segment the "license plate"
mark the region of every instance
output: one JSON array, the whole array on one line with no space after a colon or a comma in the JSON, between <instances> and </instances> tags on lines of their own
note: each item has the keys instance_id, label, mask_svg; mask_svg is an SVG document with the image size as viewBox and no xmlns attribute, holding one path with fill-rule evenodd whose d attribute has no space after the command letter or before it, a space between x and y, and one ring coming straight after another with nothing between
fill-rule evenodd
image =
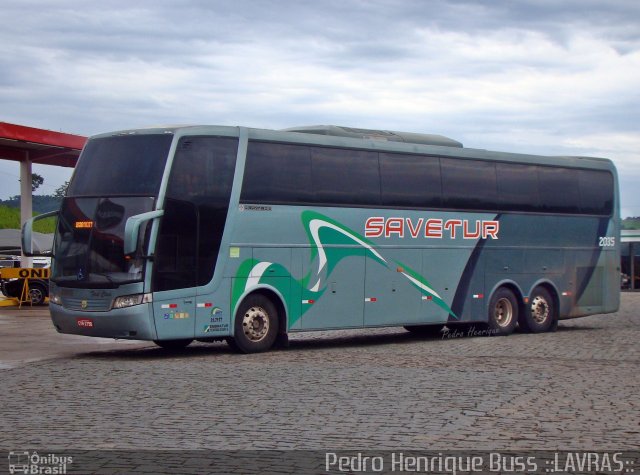
<instances>
[{"instance_id":1,"label":"license plate","mask_svg":"<svg viewBox=\"0 0 640 475\"><path fill-rule=\"evenodd\" d=\"M88 328L93 328L94 324L92 319L86 318L78 318L77 320L77 324L79 327Z\"/></svg>"}]
</instances>

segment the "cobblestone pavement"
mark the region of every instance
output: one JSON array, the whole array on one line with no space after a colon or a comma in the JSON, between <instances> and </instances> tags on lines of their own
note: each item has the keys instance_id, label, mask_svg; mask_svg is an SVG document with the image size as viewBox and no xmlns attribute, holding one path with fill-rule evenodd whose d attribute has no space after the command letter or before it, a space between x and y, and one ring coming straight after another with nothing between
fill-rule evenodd
<instances>
[{"instance_id":1,"label":"cobblestone pavement","mask_svg":"<svg viewBox=\"0 0 640 475\"><path fill-rule=\"evenodd\" d=\"M255 355L234 355L224 343L196 344L177 354L146 345L104 349L97 343L88 353L86 345L73 354L1 369L0 448L8 450L32 447L55 449L228 449L232 450L277 449L341 450L540 449L618 450L640 448L640 419L639 378L640 294L624 293L620 313L560 322L558 332L538 335L516 334L506 337L416 338L400 328L314 333L292 335L290 349ZM53 335L49 344L58 345Z\"/></svg>"}]
</instances>

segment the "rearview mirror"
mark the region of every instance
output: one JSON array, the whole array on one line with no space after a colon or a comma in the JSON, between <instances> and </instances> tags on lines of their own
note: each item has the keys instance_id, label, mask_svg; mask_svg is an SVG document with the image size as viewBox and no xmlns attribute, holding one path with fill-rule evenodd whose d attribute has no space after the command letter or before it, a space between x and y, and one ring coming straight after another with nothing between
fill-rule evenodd
<instances>
[{"instance_id":1,"label":"rearview mirror","mask_svg":"<svg viewBox=\"0 0 640 475\"><path fill-rule=\"evenodd\" d=\"M137 250L139 233L140 227L144 222L161 217L164 213L164 210L156 210L132 216L128 218L125 225L124 242L124 254L127 255L133 254Z\"/></svg>"},{"instance_id":2,"label":"rearview mirror","mask_svg":"<svg viewBox=\"0 0 640 475\"><path fill-rule=\"evenodd\" d=\"M51 254L51 249L45 250L34 247L33 238L33 224L38 221L53 217L58 215L58 211L51 211L53 212L44 213L37 216L33 217L26 221L22 227L21 238L21 245L23 254L30 257L35 256L43 256Z\"/></svg>"}]
</instances>

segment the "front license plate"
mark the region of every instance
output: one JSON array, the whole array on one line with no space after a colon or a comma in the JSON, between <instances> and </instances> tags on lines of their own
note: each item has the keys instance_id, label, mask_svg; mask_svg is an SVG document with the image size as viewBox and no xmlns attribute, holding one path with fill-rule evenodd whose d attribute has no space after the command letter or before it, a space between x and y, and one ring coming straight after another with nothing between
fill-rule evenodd
<instances>
[{"instance_id":1,"label":"front license plate","mask_svg":"<svg viewBox=\"0 0 640 475\"><path fill-rule=\"evenodd\" d=\"M78 318L77 320L77 324L79 327L88 328L93 328L94 324L92 319L86 318Z\"/></svg>"}]
</instances>

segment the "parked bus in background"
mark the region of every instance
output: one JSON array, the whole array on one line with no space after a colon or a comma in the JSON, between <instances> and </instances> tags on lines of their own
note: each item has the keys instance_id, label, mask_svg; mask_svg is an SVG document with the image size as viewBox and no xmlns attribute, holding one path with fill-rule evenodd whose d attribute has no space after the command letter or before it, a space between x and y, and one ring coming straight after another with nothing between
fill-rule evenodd
<instances>
[{"instance_id":1,"label":"parked bus in background","mask_svg":"<svg viewBox=\"0 0 640 475\"><path fill-rule=\"evenodd\" d=\"M473 326L491 334L508 335L516 328L534 333L554 330L560 319L617 311L619 303L620 271L618 182L615 169L610 160L584 157L547 157L463 148L459 142L440 136L328 126L305 127L280 131L218 126L194 126L123 131L94 136L86 144L58 215L50 289L50 311L58 332L101 337L152 340L162 347L183 347L194 341L226 340L242 352L265 351L294 331L399 326L421 334ZM24 228L24 247L29 248L30 222Z\"/></svg>"}]
</instances>

